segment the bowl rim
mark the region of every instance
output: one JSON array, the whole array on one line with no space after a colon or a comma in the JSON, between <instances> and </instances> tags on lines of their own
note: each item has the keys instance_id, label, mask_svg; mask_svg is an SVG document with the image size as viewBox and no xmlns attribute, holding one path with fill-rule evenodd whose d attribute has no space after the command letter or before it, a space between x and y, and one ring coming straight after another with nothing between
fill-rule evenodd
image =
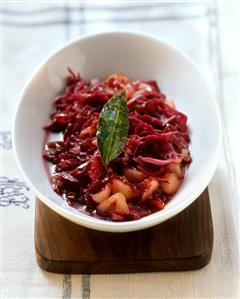
<instances>
[{"instance_id":1,"label":"bowl rim","mask_svg":"<svg viewBox=\"0 0 240 299\"><path fill-rule=\"evenodd\" d=\"M14 115L13 130L13 148L17 164L27 184L36 196L45 204L59 214L71 221L89 228L102 231L115 232L126 232L135 231L151 227L165 221L181 212L195 200L205 189L209 183L215 172L218 164L220 153L222 138L221 118L217 102L211 87L204 77L196 64L191 60L187 54L168 41L150 33L143 33L139 31L117 30L110 30L112 31L107 31L82 35L65 43L47 56L38 66L26 82L20 95ZM163 210L142 218L138 220L118 222L114 222L97 219L91 216L82 219L82 213L75 214L61 206L56 204L39 191L37 189L28 177L21 164L17 147L16 140L17 117L26 92L33 79L34 79L43 67L55 56L62 52L66 49L80 42L97 37L103 37L107 35L125 35L147 39L154 41L177 53L194 68L205 85L208 92L213 103L217 119L218 141L212 163L211 171L207 173L205 181L187 195L183 201L172 207L171 210ZM161 211L161 217L159 214Z\"/></svg>"}]
</instances>

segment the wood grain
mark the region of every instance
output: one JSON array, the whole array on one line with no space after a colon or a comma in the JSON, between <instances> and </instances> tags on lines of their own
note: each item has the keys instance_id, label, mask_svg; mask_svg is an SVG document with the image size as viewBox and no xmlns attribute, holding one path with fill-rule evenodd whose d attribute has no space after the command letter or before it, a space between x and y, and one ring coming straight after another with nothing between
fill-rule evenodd
<instances>
[{"instance_id":1,"label":"wood grain","mask_svg":"<svg viewBox=\"0 0 240 299\"><path fill-rule=\"evenodd\" d=\"M36 201L35 240L36 255L38 263L41 268L51 272L62 273L119 273L188 270L198 269L204 266L210 261L213 243L213 230L210 205L208 192L206 189L203 194L189 207L173 218L159 225L152 228L140 231L120 234L101 232L88 229L75 224L69 221L57 214L46 206L38 198Z\"/></svg>"}]
</instances>

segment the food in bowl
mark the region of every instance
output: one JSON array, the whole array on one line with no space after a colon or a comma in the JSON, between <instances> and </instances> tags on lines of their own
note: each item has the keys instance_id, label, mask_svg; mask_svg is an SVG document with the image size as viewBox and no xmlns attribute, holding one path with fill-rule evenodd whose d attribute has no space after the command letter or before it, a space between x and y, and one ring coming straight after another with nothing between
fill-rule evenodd
<instances>
[{"instance_id":1,"label":"food in bowl","mask_svg":"<svg viewBox=\"0 0 240 299\"><path fill-rule=\"evenodd\" d=\"M161 92L156 81L132 80L123 74L114 74L103 80L95 79L88 81L81 78L70 69L66 81L66 88L54 101L54 111L51 115L49 123L44 127L47 133L43 151L43 158L55 167L48 167L51 182L53 190L64 198L70 205L87 214L101 219L113 221L124 221L137 220L162 209L178 190L184 178L187 167L192 161L189 149L190 138L187 123L187 116L176 110L174 104ZM49 137L53 138L57 132L56 141L49 141Z\"/></svg>"}]
</instances>

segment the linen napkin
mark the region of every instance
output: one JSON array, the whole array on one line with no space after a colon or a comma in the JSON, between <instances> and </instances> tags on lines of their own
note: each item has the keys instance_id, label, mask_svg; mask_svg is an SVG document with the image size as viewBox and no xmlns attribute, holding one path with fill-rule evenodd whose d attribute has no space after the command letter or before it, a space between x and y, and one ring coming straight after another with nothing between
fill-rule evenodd
<instances>
[{"instance_id":1,"label":"linen napkin","mask_svg":"<svg viewBox=\"0 0 240 299\"><path fill-rule=\"evenodd\" d=\"M34 251L34 195L27 186L16 164L12 146L13 113L19 100L20 93L26 81L41 62L52 52L68 41L84 34L118 29L133 30L154 34L183 50L192 58L211 85L216 95L220 85L219 68L219 55L217 41L217 12L215 3L185 2L163 2L87 1L13 1L2 2L2 54L1 95L2 99L0 145L2 154L0 198L1 226L1 298L163 298L228 298L237 296L237 266L233 263L237 258L237 249L232 243L237 234L231 221L223 210L224 193L217 204L217 193L221 188L221 173L216 175L210 187L215 230L215 246L211 263L202 270L192 272L115 275L64 275L48 273L38 268ZM220 167L226 167L223 159Z\"/></svg>"}]
</instances>

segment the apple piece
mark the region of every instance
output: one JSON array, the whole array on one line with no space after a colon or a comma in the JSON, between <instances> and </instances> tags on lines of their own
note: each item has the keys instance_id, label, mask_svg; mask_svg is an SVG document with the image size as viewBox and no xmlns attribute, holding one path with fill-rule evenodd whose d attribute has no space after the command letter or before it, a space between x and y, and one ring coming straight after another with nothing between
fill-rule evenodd
<instances>
[{"instance_id":1,"label":"apple piece","mask_svg":"<svg viewBox=\"0 0 240 299\"><path fill-rule=\"evenodd\" d=\"M131 83L127 83L125 87L126 92L126 96L128 100L131 99L136 91L134 87Z\"/></svg>"},{"instance_id":2,"label":"apple piece","mask_svg":"<svg viewBox=\"0 0 240 299\"><path fill-rule=\"evenodd\" d=\"M137 196L137 193L131 188L129 184L123 182L119 179L115 178L113 178L112 183L112 193L114 194L120 192L124 195L126 199L131 199Z\"/></svg>"},{"instance_id":3,"label":"apple piece","mask_svg":"<svg viewBox=\"0 0 240 299\"><path fill-rule=\"evenodd\" d=\"M103 214L109 213L114 211L120 214L129 214L129 208L127 204L125 196L120 192L114 194L102 202L97 206L97 210Z\"/></svg>"},{"instance_id":4,"label":"apple piece","mask_svg":"<svg viewBox=\"0 0 240 299\"><path fill-rule=\"evenodd\" d=\"M138 84L138 89L139 91L148 92L152 92L153 89L151 85L144 82L140 82L139 86Z\"/></svg>"},{"instance_id":5,"label":"apple piece","mask_svg":"<svg viewBox=\"0 0 240 299\"><path fill-rule=\"evenodd\" d=\"M145 186L145 190L142 195L142 201L144 201L152 198L154 192L159 188L159 184L157 180L153 179L145 179L144 182L143 182L146 187Z\"/></svg>"},{"instance_id":6,"label":"apple piece","mask_svg":"<svg viewBox=\"0 0 240 299\"><path fill-rule=\"evenodd\" d=\"M116 198L118 195L115 194L109 197L97 206L97 211L101 212L103 214L108 214L115 209L116 203ZM113 197L114 195L115 197Z\"/></svg>"},{"instance_id":7,"label":"apple piece","mask_svg":"<svg viewBox=\"0 0 240 299\"><path fill-rule=\"evenodd\" d=\"M96 193L92 195L92 198L95 202L100 203L107 199L110 196L112 188L111 184L107 183L102 190L97 193Z\"/></svg>"},{"instance_id":8,"label":"apple piece","mask_svg":"<svg viewBox=\"0 0 240 299\"><path fill-rule=\"evenodd\" d=\"M122 193L119 193L118 199L116 201L116 206L114 212L116 212L120 214L128 214L130 213L128 205L126 201L126 199Z\"/></svg>"},{"instance_id":9,"label":"apple piece","mask_svg":"<svg viewBox=\"0 0 240 299\"><path fill-rule=\"evenodd\" d=\"M167 173L162 176L163 181L160 182L160 188L167 194L172 195L177 192L178 189L181 183L181 181L178 177L176 173L172 172L171 173Z\"/></svg>"},{"instance_id":10,"label":"apple piece","mask_svg":"<svg viewBox=\"0 0 240 299\"><path fill-rule=\"evenodd\" d=\"M165 102L166 104L175 109L176 109L176 107L175 103L172 99L168 98L165 100Z\"/></svg>"},{"instance_id":11,"label":"apple piece","mask_svg":"<svg viewBox=\"0 0 240 299\"><path fill-rule=\"evenodd\" d=\"M120 81L120 82L124 83L129 81L129 78L125 75L121 73L117 73L110 75L107 79L107 81L112 80Z\"/></svg>"},{"instance_id":12,"label":"apple piece","mask_svg":"<svg viewBox=\"0 0 240 299\"><path fill-rule=\"evenodd\" d=\"M182 149L183 160L188 163L190 163L192 160L189 150L187 148L183 148L185 149Z\"/></svg>"},{"instance_id":13,"label":"apple piece","mask_svg":"<svg viewBox=\"0 0 240 299\"><path fill-rule=\"evenodd\" d=\"M181 168L181 165L178 163L171 163L167 165L166 168L168 172L172 172L176 173L179 178L182 178L183 176L183 172Z\"/></svg>"}]
</instances>

